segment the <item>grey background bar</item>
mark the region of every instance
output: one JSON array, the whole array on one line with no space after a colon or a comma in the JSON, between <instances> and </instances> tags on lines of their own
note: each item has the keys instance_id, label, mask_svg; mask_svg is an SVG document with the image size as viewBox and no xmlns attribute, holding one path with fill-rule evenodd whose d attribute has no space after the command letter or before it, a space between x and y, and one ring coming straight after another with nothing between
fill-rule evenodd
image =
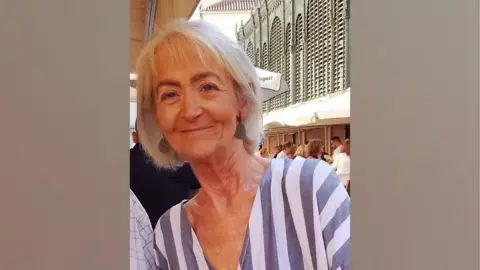
<instances>
[{"instance_id":1,"label":"grey background bar","mask_svg":"<svg viewBox=\"0 0 480 270\"><path fill-rule=\"evenodd\" d=\"M362 0L352 2L351 22L352 78L352 143L353 147L352 178L352 270L404 270L408 269L463 270L479 269L479 69L479 41L478 0L434 0L422 1Z\"/></svg>"},{"instance_id":2,"label":"grey background bar","mask_svg":"<svg viewBox=\"0 0 480 270\"><path fill-rule=\"evenodd\" d=\"M0 6L0 73L2 84L0 107L2 138L0 142L0 195L2 214L0 240L0 270L38 269L45 270L128 269L128 94L126 90L128 67L128 3L115 1L76 1L44 0L40 1L1 1ZM443 269L478 269L479 203L478 64L478 1L416 1L364 0L352 2L352 134L354 154L352 189L352 270Z\"/></svg>"},{"instance_id":3,"label":"grey background bar","mask_svg":"<svg viewBox=\"0 0 480 270\"><path fill-rule=\"evenodd\" d=\"M0 270L65 270L128 269L129 265L129 199L128 190L129 98L127 90L129 79L129 2L112 0L98 1L89 0L75 1L52 0L28 1L0 1L0 74L1 78L0 121L2 137L0 141L0 199L1 203L0 242Z\"/></svg>"}]
</instances>

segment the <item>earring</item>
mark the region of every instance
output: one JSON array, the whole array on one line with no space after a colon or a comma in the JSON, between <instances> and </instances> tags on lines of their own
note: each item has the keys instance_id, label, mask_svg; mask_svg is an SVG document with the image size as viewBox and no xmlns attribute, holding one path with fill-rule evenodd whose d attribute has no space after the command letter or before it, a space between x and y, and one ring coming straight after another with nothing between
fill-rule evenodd
<instances>
[{"instance_id":1,"label":"earring","mask_svg":"<svg viewBox=\"0 0 480 270\"><path fill-rule=\"evenodd\" d=\"M159 143L158 148L160 152L165 154L166 153L170 150L170 146L168 142L165 138L166 137L162 137L162 138Z\"/></svg>"},{"instance_id":2,"label":"earring","mask_svg":"<svg viewBox=\"0 0 480 270\"><path fill-rule=\"evenodd\" d=\"M234 136L238 139L245 140L247 137L246 133L246 129L243 123L242 123L240 118L238 118L239 121L236 127L236 128Z\"/></svg>"}]
</instances>

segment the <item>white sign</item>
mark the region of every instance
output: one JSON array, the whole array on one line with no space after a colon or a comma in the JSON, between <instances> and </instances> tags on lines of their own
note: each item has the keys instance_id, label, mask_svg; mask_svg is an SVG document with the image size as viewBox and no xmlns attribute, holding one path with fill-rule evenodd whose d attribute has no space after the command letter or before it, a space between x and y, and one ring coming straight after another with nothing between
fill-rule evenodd
<instances>
[{"instance_id":1,"label":"white sign","mask_svg":"<svg viewBox=\"0 0 480 270\"><path fill-rule=\"evenodd\" d=\"M256 72L262 88L274 91L279 91L280 89L281 82L282 76L281 74L268 71L257 68L256 67Z\"/></svg>"},{"instance_id":2,"label":"white sign","mask_svg":"<svg viewBox=\"0 0 480 270\"><path fill-rule=\"evenodd\" d=\"M280 73L276 73L261 69L255 68L261 87L264 91L263 92L263 101L267 100L277 95L289 90L288 86L283 77Z\"/></svg>"}]
</instances>

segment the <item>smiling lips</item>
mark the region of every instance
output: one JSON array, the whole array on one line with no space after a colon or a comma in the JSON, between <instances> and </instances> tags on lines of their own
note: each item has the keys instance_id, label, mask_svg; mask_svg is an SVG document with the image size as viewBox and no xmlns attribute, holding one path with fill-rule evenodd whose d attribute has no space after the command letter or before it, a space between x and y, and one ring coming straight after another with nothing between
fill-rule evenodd
<instances>
[{"instance_id":1,"label":"smiling lips","mask_svg":"<svg viewBox=\"0 0 480 270\"><path fill-rule=\"evenodd\" d=\"M207 127L203 127L191 128L179 130L183 133L194 133L204 131L209 129L213 126L209 126Z\"/></svg>"}]
</instances>

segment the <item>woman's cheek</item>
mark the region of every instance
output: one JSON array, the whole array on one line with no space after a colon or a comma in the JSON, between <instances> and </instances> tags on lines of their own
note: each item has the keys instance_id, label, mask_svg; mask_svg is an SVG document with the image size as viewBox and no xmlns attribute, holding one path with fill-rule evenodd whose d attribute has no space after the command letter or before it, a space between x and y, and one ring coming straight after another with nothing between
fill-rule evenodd
<instances>
[{"instance_id":1,"label":"woman's cheek","mask_svg":"<svg viewBox=\"0 0 480 270\"><path fill-rule=\"evenodd\" d=\"M167 108L164 106L160 106L162 107L157 108L156 115L157 121L162 131L167 132L173 129L174 127L174 123L175 115L174 117L175 112L174 112L173 108Z\"/></svg>"}]
</instances>

